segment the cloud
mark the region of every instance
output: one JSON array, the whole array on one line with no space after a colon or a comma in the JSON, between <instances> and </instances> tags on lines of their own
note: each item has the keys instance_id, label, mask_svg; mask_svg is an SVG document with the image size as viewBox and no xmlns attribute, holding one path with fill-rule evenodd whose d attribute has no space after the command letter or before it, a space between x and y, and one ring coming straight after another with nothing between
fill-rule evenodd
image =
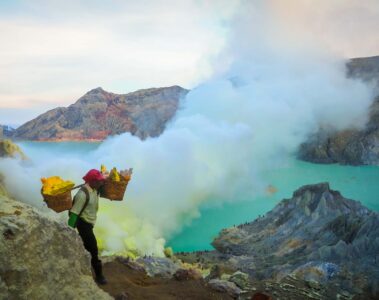
<instances>
[{"instance_id":1,"label":"cloud","mask_svg":"<svg viewBox=\"0 0 379 300\"><path fill-rule=\"evenodd\" d=\"M225 30L220 22L232 14L235 4L230 5L228 1L221 1L214 4L209 3L197 5L195 1L156 1L152 2L114 1L105 5L101 2L85 1L40 1L32 2L22 1L19 7L0 15L0 38L5 41L0 51L0 107L29 107L41 103L54 103L58 106L68 105L73 102L88 90L98 86L117 93L124 93L140 88L175 85L192 86L212 73L206 57L214 55L222 48L225 37ZM221 13L215 13L215 8L222 8Z\"/></svg>"},{"instance_id":2,"label":"cloud","mask_svg":"<svg viewBox=\"0 0 379 300\"><path fill-rule=\"evenodd\" d=\"M270 0L266 2L269 7L273 17L278 21L278 25L283 26L292 32L293 39L289 41L296 43L296 39L301 33L302 39L297 42L304 43L311 42L316 40L319 45L328 48L328 51L333 51L336 55L348 58L362 56L369 56L378 55L379 43L379 38L376 33L376 29L379 25L379 2L375 0L365 0L361 1L349 0L340 0L330 1L324 0L315 2L310 0Z\"/></svg>"},{"instance_id":3,"label":"cloud","mask_svg":"<svg viewBox=\"0 0 379 300\"><path fill-rule=\"evenodd\" d=\"M379 3L375 0L356 1L352 0L320 1L301 0L241 1L135 1L56 1L39 0L35 1L2 2L0 16L0 37L4 42L0 50L0 108L31 108L38 106L47 110L54 106L68 106L90 89L100 86L115 93L124 93L141 88L175 85L191 88L223 69L228 61L216 58L224 46L231 27L231 18L236 11L243 11L247 5L257 8L267 7L265 15L271 26L266 28L263 16L250 9L250 20L259 20L259 34L276 37L269 42L281 46L282 52L290 50L292 45L307 44L317 44L316 48L324 47L327 53L333 52L336 57L350 57L376 55L379 48L379 38L375 31L379 26ZM237 43L249 43L254 39L250 36L238 38ZM31 110L30 118L35 116Z\"/></svg>"}]
</instances>

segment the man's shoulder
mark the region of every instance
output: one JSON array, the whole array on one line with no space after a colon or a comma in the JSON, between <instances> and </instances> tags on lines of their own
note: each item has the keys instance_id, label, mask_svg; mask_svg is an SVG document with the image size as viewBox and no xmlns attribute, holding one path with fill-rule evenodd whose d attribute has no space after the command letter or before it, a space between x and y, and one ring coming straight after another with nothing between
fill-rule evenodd
<instances>
[{"instance_id":1,"label":"man's shoulder","mask_svg":"<svg viewBox=\"0 0 379 300\"><path fill-rule=\"evenodd\" d=\"M83 187L79 189L75 196L75 199L80 200L85 200L87 196L87 194Z\"/></svg>"}]
</instances>

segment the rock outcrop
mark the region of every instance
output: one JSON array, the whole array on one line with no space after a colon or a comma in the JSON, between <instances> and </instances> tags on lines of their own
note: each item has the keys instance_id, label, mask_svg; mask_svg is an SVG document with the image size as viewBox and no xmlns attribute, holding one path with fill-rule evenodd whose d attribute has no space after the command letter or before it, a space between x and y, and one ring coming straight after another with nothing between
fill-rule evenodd
<instances>
[{"instance_id":1,"label":"rock outcrop","mask_svg":"<svg viewBox=\"0 0 379 300\"><path fill-rule=\"evenodd\" d=\"M67 107L59 107L45 113L17 128L11 137L18 139L35 140L103 140L108 136L128 132L141 138L142 139L159 136L163 131L167 122L173 117L178 108L180 99L185 96L188 91L178 86L146 89L122 95L107 92L100 88L93 89L80 98L77 102Z\"/></svg>"},{"instance_id":2,"label":"rock outcrop","mask_svg":"<svg viewBox=\"0 0 379 300\"><path fill-rule=\"evenodd\" d=\"M308 299L305 295L301 298L301 291L308 288L319 295L321 299L336 299L338 293L344 293L350 295L365 295L369 297L379 297L379 214L368 209L356 201L344 198L339 192L330 189L327 182L313 185L304 186L296 191L291 199L284 199L270 212L252 222L222 230L218 237L212 243L217 251L205 252L201 253L196 259L206 265L217 265L219 269L230 270L230 279L234 271L240 271L249 275L251 285L267 284L272 282L270 290L281 294L280 299ZM288 285L291 281L291 298L280 285ZM297 291L299 296L294 297ZM179 256L185 260L185 256Z\"/></svg>"},{"instance_id":3,"label":"rock outcrop","mask_svg":"<svg viewBox=\"0 0 379 300\"><path fill-rule=\"evenodd\" d=\"M92 278L89 254L85 250L77 233L66 225L54 219L44 215L28 205L12 200L0 192L0 299L105 299L113 299L106 293L99 289Z\"/></svg>"},{"instance_id":4,"label":"rock outcrop","mask_svg":"<svg viewBox=\"0 0 379 300\"><path fill-rule=\"evenodd\" d=\"M298 157L303 160L318 163L337 163L353 165L370 165L379 163L379 95L373 102L370 111L369 121L363 130L351 130L337 131L326 128L321 129L300 146L298 153ZM347 75L348 77L370 82L379 88L379 56L364 58L357 58L350 60L347 64Z\"/></svg>"},{"instance_id":5,"label":"rock outcrop","mask_svg":"<svg viewBox=\"0 0 379 300\"><path fill-rule=\"evenodd\" d=\"M6 139L4 140L0 139L0 158L2 157L6 157L17 158L26 159L26 157L25 155L19 146L15 144L10 140Z\"/></svg>"},{"instance_id":6,"label":"rock outcrop","mask_svg":"<svg viewBox=\"0 0 379 300\"><path fill-rule=\"evenodd\" d=\"M373 81L379 84L379 56L374 56L372 57L354 58L349 61L346 65L347 69L347 76L353 78L357 78L361 79L365 81Z\"/></svg>"}]
</instances>

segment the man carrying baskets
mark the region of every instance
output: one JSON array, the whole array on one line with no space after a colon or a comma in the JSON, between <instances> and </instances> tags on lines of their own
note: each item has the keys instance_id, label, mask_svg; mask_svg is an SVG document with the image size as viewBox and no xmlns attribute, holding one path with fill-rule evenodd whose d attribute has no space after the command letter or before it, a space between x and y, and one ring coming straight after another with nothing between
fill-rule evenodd
<instances>
[{"instance_id":1,"label":"man carrying baskets","mask_svg":"<svg viewBox=\"0 0 379 300\"><path fill-rule=\"evenodd\" d=\"M104 183L105 178L99 170L91 169L83 178L85 183L74 197L73 205L69 213L69 218L68 225L74 228L76 227L83 242L85 249L91 253L91 264L96 276L95 280L99 284L106 284L107 282L102 271L102 264L98 257L98 248L96 239L93 230L96 220L98 208L99 194L99 189Z\"/></svg>"}]
</instances>

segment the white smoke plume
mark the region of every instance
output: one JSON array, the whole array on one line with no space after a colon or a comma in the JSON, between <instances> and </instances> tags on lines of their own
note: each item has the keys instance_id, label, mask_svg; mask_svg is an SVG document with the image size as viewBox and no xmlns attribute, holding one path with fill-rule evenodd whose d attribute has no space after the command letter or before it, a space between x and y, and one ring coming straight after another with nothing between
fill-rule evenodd
<instances>
[{"instance_id":1,"label":"white smoke plume","mask_svg":"<svg viewBox=\"0 0 379 300\"><path fill-rule=\"evenodd\" d=\"M367 111L372 99L372 90L361 82L346 79L343 59L327 48L326 43L308 36L307 28L296 28L293 22L287 23L286 16L276 9L275 1L254 1L244 4L234 21L229 45L214 63L216 72L213 78L195 88L188 94L175 118L161 136L143 141L128 134L108 138L97 150L85 154L73 156L62 153L40 153L33 155L33 164L25 165L13 160L0 160L0 171L6 175L6 186L15 197L36 206L41 206L39 177L56 175L79 182L87 170L104 164L109 167L134 168L134 175L127 191L126 200L119 202L102 201L96 229L102 247L109 252L121 252L135 250L147 254L162 255L165 240L180 229L187 222L199 215L199 206L210 198L222 201L235 201L261 193L267 184L260 179L260 173L283 162L294 153L301 142L321 124L328 124L340 129L350 127L362 127L367 120Z\"/></svg>"}]
</instances>

